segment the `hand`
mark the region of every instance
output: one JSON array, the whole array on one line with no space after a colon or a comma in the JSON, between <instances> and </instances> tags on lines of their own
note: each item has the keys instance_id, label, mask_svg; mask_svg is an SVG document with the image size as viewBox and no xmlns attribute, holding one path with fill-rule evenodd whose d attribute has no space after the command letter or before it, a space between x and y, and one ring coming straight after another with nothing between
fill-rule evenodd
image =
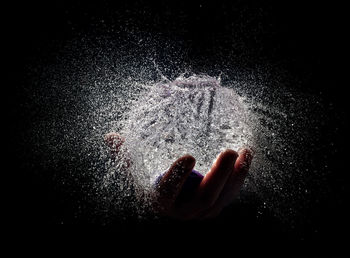
<instances>
[{"instance_id":1,"label":"hand","mask_svg":"<svg viewBox=\"0 0 350 258\"><path fill-rule=\"evenodd\" d=\"M251 149L243 149L238 152L228 149L219 154L219 155L209 171L202 180L198 186L186 200L179 200L179 196L186 180L191 173L195 165L195 158L190 155L184 155L174 162L168 171L163 176L155 187L156 193L156 197L154 201L154 207L158 213L174 218L184 220L213 218L220 214L224 207L230 204L237 197L247 175L253 157ZM111 150L112 154L117 154L125 139L115 133L110 133L105 136L105 141Z\"/></svg>"}]
</instances>

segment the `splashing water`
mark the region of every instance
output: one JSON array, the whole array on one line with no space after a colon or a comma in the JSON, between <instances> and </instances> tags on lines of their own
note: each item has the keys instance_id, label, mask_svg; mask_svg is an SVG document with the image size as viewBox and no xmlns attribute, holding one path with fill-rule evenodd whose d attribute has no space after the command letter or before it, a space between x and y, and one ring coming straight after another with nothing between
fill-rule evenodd
<instances>
[{"instance_id":1,"label":"splashing water","mask_svg":"<svg viewBox=\"0 0 350 258\"><path fill-rule=\"evenodd\" d=\"M112 56L124 52L114 50L112 54L108 52L101 60L95 57L84 57L90 62L82 63L79 57L71 63L49 68L42 76L33 80L43 84L45 91L40 91L40 87L30 92L36 105L42 108L46 118L34 125L25 137L44 166L58 169L56 177L63 184L67 185L71 182L73 188L81 187L85 197L96 207L96 213L105 213L107 217L122 216L123 211L135 210L137 216L146 212L153 183L159 174L167 169L178 158L187 153L195 157L197 162L195 168L203 174L207 173L220 151L229 148L235 150L248 146L253 148L255 153L249 176L241 194L242 202L248 194L254 194L264 201L263 209L268 208L284 217L293 216L298 206L307 205L303 180L306 173L298 164L308 162L306 148L312 144L309 131L314 135L317 129L314 125L318 123L316 118L312 119L310 114L315 114L311 98L305 98L299 94L260 83L247 76L237 80L229 80L224 83L218 78L205 75L182 75L172 81L164 77L159 78L159 71L154 71L154 65L142 61L138 52L132 61ZM112 161L102 137L111 130L119 133L126 139L118 162ZM126 158L131 158L132 162L131 174L126 174L119 170ZM135 64L135 60L143 65ZM70 49L68 53L75 52Z\"/></svg>"},{"instance_id":2,"label":"splashing water","mask_svg":"<svg viewBox=\"0 0 350 258\"><path fill-rule=\"evenodd\" d=\"M123 173L116 167L122 167L126 158L133 160L131 170L133 183L122 181L121 185L124 192L120 196L128 192L124 186L130 184L144 204L148 202L145 192L152 192L154 180L178 158L187 153L195 157L197 162L195 168L203 174L207 173L220 151L230 148L236 150L248 146L254 149L255 155L250 171L249 177L245 185L243 194L255 193L264 200L262 209L270 208L283 217L291 216L295 211L290 209L292 203L299 203L301 197L297 190L302 191L302 187L298 181L303 172L297 165L301 159L301 151L295 151L302 145L303 139L307 137L297 121L305 117L295 117L294 110L284 100L285 110L276 104L271 106L255 99L244 96L244 92L238 94L233 86L225 87L221 85L220 78L216 78L205 75L194 75L186 77L181 76L172 81L163 78L160 82L142 85L140 94L132 101L128 103L129 108L115 126L117 130L125 139L123 155L119 157L119 164L109 170L102 181L106 188L110 188L118 178L118 173ZM284 206L281 199L289 201L289 205ZM283 100L281 92L278 100L280 104ZM292 144L296 136L299 142ZM294 99L288 94L287 99ZM292 115L288 115L288 108ZM290 126L290 122L296 125Z\"/></svg>"},{"instance_id":3,"label":"splashing water","mask_svg":"<svg viewBox=\"0 0 350 258\"><path fill-rule=\"evenodd\" d=\"M129 112L125 114L120 133L126 138L126 145L137 164L137 168L133 169L145 174L144 178L148 178L149 182L141 182L145 185L152 183L161 171L165 171L176 159L185 154L190 154L196 158L196 169L206 174L214 160L220 151L229 148L237 150L243 146L252 145L253 134L251 126L253 118L244 99L231 89L225 88L220 85L220 80L209 76L194 76L187 77L180 77L172 81L166 81L158 83L148 88L132 105Z\"/></svg>"}]
</instances>

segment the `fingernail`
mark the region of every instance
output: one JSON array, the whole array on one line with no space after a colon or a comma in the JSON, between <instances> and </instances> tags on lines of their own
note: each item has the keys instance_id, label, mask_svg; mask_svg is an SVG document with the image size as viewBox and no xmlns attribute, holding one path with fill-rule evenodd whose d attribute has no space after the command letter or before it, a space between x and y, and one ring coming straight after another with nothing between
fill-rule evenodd
<instances>
[{"instance_id":1,"label":"fingernail","mask_svg":"<svg viewBox=\"0 0 350 258\"><path fill-rule=\"evenodd\" d=\"M182 157L178 164L184 169L187 170L191 169L192 170L195 164L195 158L190 155L187 155Z\"/></svg>"},{"instance_id":2,"label":"fingernail","mask_svg":"<svg viewBox=\"0 0 350 258\"><path fill-rule=\"evenodd\" d=\"M241 150L239 154L243 156L242 168L243 166L245 169L249 169L250 166L253 158L253 152L252 150L247 148L248 149L245 149Z\"/></svg>"},{"instance_id":3,"label":"fingernail","mask_svg":"<svg viewBox=\"0 0 350 258\"><path fill-rule=\"evenodd\" d=\"M225 170L229 170L231 171L233 169L235 162L238 157L239 156L237 152L230 149L228 149L221 153L218 159L222 160L220 162L221 166L223 166Z\"/></svg>"},{"instance_id":4,"label":"fingernail","mask_svg":"<svg viewBox=\"0 0 350 258\"><path fill-rule=\"evenodd\" d=\"M108 146L112 148L116 147L122 143L123 141L122 137L119 134L115 133L109 133L104 136L104 140Z\"/></svg>"}]
</instances>

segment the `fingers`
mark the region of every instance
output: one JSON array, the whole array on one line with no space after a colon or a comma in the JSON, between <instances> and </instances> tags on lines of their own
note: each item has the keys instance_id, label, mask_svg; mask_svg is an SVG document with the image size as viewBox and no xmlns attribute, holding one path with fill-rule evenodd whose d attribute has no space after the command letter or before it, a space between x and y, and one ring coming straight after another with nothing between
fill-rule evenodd
<instances>
[{"instance_id":1,"label":"fingers","mask_svg":"<svg viewBox=\"0 0 350 258\"><path fill-rule=\"evenodd\" d=\"M234 168L227 181L219 197L216 202L211 209L207 211L206 215L202 218L208 218L217 216L222 210L225 206L231 203L237 197L246 177L248 174L249 169L253 156L252 150L248 149L244 149L239 152L239 156L235 162Z\"/></svg>"},{"instance_id":2,"label":"fingers","mask_svg":"<svg viewBox=\"0 0 350 258\"><path fill-rule=\"evenodd\" d=\"M248 173L249 169L253 156L252 151L249 149L244 149L240 151L239 152L239 156L236 161L234 167L234 169L229 178L221 194L222 198L222 200L225 204L226 205L232 202L235 197L237 197L238 194L241 188Z\"/></svg>"},{"instance_id":3,"label":"fingers","mask_svg":"<svg viewBox=\"0 0 350 258\"><path fill-rule=\"evenodd\" d=\"M253 152L251 149L247 149L243 149L240 151L239 152L239 157L236 162L234 167L236 172L233 174L239 174L246 175L246 173L248 173L251 162L253 158Z\"/></svg>"},{"instance_id":4,"label":"fingers","mask_svg":"<svg viewBox=\"0 0 350 258\"><path fill-rule=\"evenodd\" d=\"M209 208L215 203L219 196L234 168L234 165L238 156L237 152L229 149L220 154L216 161L207 175L203 179L199 187L199 199L203 207Z\"/></svg>"},{"instance_id":5,"label":"fingers","mask_svg":"<svg viewBox=\"0 0 350 258\"><path fill-rule=\"evenodd\" d=\"M194 167L195 163L195 159L189 155L185 155L174 162L166 174L163 176L158 185L159 200L158 200L165 209L169 207L174 203L176 198L179 194L185 181L192 171Z\"/></svg>"}]
</instances>

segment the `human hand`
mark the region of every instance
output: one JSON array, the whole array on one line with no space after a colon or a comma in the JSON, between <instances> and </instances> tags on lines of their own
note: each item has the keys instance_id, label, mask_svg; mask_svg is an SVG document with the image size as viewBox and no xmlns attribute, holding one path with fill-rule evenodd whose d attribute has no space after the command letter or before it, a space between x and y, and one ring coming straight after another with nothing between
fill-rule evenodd
<instances>
[{"instance_id":1,"label":"human hand","mask_svg":"<svg viewBox=\"0 0 350 258\"><path fill-rule=\"evenodd\" d=\"M219 154L219 155L209 171L200 182L190 193L186 198L180 198L183 191L183 186L188 179L195 165L195 158L190 155L185 155L176 160L169 169L160 179L155 186L156 194L154 205L155 210L162 215L182 220L214 218L219 215L224 208L231 203L237 197L247 175L253 156L251 149L243 149L238 152L228 149ZM124 141L122 137L115 133L110 133L105 136L105 141L110 148L113 155L117 154Z\"/></svg>"}]
</instances>

